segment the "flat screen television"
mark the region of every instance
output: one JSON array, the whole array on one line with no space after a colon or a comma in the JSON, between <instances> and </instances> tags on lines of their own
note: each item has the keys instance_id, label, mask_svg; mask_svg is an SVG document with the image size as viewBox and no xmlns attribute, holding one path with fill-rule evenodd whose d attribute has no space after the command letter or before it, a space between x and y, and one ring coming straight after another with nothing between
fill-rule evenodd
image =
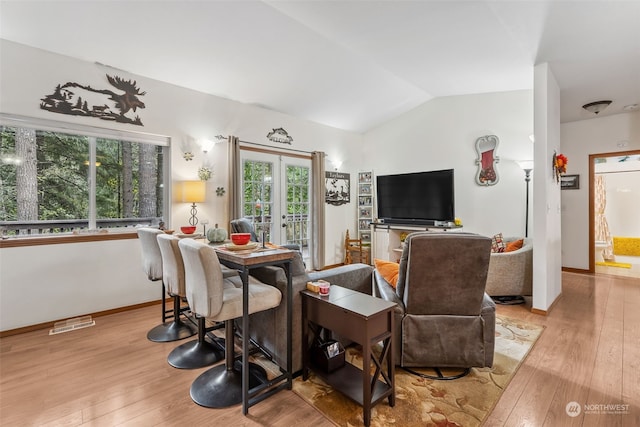
<instances>
[{"instance_id":1,"label":"flat screen television","mask_svg":"<svg viewBox=\"0 0 640 427\"><path fill-rule=\"evenodd\" d=\"M454 210L454 169L376 176L378 218L386 223L405 224L434 225L438 221L454 221L455 217Z\"/></svg>"}]
</instances>

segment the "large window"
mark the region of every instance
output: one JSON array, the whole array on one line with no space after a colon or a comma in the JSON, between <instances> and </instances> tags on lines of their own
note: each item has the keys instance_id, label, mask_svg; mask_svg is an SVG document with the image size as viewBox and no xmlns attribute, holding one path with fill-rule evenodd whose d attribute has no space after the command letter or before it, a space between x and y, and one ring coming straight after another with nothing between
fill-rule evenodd
<instances>
[{"instance_id":1,"label":"large window","mask_svg":"<svg viewBox=\"0 0 640 427\"><path fill-rule=\"evenodd\" d=\"M35 128L1 125L0 160L0 228L3 236L74 232L90 232L102 229L127 227L143 224L158 224L165 214L164 170L165 147L157 144L129 141L65 131L40 130Z\"/></svg>"}]
</instances>

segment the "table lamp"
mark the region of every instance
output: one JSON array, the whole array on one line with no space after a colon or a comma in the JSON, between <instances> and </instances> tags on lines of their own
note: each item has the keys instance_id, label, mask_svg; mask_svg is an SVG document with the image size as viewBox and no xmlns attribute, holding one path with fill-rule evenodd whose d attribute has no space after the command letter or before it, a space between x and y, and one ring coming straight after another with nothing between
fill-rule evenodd
<instances>
[{"instance_id":1,"label":"table lamp","mask_svg":"<svg viewBox=\"0 0 640 427\"><path fill-rule=\"evenodd\" d=\"M206 181L182 181L182 202L191 203L191 217L188 223L192 226L196 226L198 222L197 216L197 210L196 203L201 203L205 201L206 187Z\"/></svg>"}]
</instances>

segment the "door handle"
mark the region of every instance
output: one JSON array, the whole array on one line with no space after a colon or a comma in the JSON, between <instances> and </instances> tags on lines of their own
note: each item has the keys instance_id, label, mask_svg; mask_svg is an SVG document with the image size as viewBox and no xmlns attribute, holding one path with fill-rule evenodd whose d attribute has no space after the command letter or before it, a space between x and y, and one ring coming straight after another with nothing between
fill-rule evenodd
<instances>
[{"instance_id":1,"label":"door handle","mask_svg":"<svg viewBox=\"0 0 640 427\"><path fill-rule=\"evenodd\" d=\"M287 226L287 224L283 223L282 226L282 228L286 228Z\"/></svg>"}]
</instances>

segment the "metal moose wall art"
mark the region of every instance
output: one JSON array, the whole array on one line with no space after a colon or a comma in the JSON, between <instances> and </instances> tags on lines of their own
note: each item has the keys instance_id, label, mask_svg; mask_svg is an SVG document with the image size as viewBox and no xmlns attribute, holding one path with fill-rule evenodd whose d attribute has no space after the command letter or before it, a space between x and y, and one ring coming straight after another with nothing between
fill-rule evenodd
<instances>
[{"instance_id":1,"label":"metal moose wall art","mask_svg":"<svg viewBox=\"0 0 640 427\"><path fill-rule=\"evenodd\" d=\"M95 117L105 120L144 126L137 113L134 118L127 115L131 110L134 114L138 108L144 109L146 104L139 98L147 93L138 89L136 81L122 79L117 76L111 76L106 74L107 81L120 92L109 89L95 89L90 86L72 82L68 82L62 85L57 85L53 94L44 96L41 100L40 108L46 110L57 113L80 116Z\"/></svg>"}]
</instances>

